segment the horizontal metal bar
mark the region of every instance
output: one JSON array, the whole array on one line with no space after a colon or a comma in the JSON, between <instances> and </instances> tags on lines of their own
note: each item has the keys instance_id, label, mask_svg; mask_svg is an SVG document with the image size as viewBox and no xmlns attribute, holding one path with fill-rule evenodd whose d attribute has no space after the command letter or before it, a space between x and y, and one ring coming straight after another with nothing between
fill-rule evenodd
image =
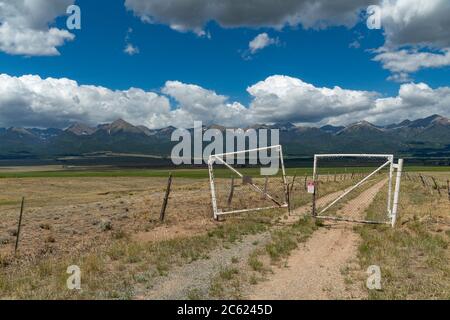
<instances>
[{"instance_id":1,"label":"horizontal metal bar","mask_svg":"<svg viewBox=\"0 0 450 320\"><path fill-rule=\"evenodd\" d=\"M231 211L223 212L218 212L217 215L237 214L240 213L256 211L267 210L272 209L287 208L287 204L280 206L275 206L259 208L245 209Z\"/></svg>"},{"instance_id":2,"label":"horizontal metal bar","mask_svg":"<svg viewBox=\"0 0 450 320\"><path fill-rule=\"evenodd\" d=\"M320 214L324 212L343 198L348 194L357 188L368 180L378 172L388 165L391 164L391 161L388 161L374 171L369 175L352 187L350 188L346 191L344 193L331 203L318 214Z\"/></svg>"},{"instance_id":3,"label":"horizontal metal bar","mask_svg":"<svg viewBox=\"0 0 450 320\"><path fill-rule=\"evenodd\" d=\"M390 224L390 222L375 221L367 220L353 219L349 218L345 218L329 216L319 216L321 215L314 217L318 219L323 219L340 221L353 222L357 223L372 224Z\"/></svg>"},{"instance_id":4,"label":"horizontal metal bar","mask_svg":"<svg viewBox=\"0 0 450 320\"><path fill-rule=\"evenodd\" d=\"M243 178L243 174L242 174L237 170L230 165L225 162L222 158L218 157L215 159L217 160L227 167L232 171L238 175L239 177Z\"/></svg>"},{"instance_id":5,"label":"horizontal metal bar","mask_svg":"<svg viewBox=\"0 0 450 320\"><path fill-rule=\"evenodd\" d=\"M279 202L269 194L260 189L258 186L253 183L248 184L257 192L261 193L262 194L267 198L276 204L281 207L283 205ZM242 174L237 170L228 164L220 157L216 157L216 161L217 160L234 172L239 176L242 178L245 176Z\"/></svg>"},{"instance_id":6,"label":"horizontal metal bar","mask_svg":"<svg viewBox=\"0 0 450 320\"><path fill-rule=\"evenodd\" d=\"M379 154L316 154L315 156L316 158L331 157L363 157L368 158L366 157L381 158L391 158L395 157L393 155Z\"/></svg>"},{"instance_id":7,"label":"horizontal metal bar","mask_svg":"<svg viewBox=\"0 0 450 320\"><path fill-rule=\"evenodd\" d=\"M220 154L211 155L211 157L221 157L229 155L235 155L244 153L248 153L258 151L268 150L272 149L279 148L282 146L280 145L274 145L276 146L264 147L253 149L239 151L226 153Z\"/></svg>"}]
</instances>

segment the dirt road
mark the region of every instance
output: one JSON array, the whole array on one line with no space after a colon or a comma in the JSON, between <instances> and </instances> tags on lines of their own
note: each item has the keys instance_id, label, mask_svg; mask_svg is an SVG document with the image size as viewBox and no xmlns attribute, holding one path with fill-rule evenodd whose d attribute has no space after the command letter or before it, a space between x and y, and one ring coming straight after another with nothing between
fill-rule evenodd
<instances>
[{"instance_id":1,"label":"dirt road","mask_svg":"<svg viewBox=\"0 0 450 320\"><path fill-rule=\"evenodd\" d=\"M170 299L185 299L189 298L189 294L194 290L203 297L208 297L208 293L211 279L223 269L232 265L231 261L233 257L239 257L239 262L245 264L249 256L256 248L255 243L258 243L258 247L264 247L265 244L270 241L270 232L266 232L259 234L244 237L240 242L227 249L222 248L218 248L208 254L208 259L204 259L198 260L192 263L177 267L167 276L158 278L149 290L142 287L136 288L136 299L151 299L155 300ZM299 208L287 219L283 221L283 224L289 224L298 221L299 217L309 213L311 209L311 205L306 205ZM323 197L318 200L319 203L326 203L341 194L342 190Z\"/></svg>"},{"instance_id":2,"label":"dirt road","mask_svg":"<svg viewBox=\"0 0 450 320\"><path fill-rule=\"evenodd\" d=\"M255 299L324 299L337 297L358 298L364 298L364 294L360 292L345 296L345 288L344 281L339 268L345 265L348 259L355 256L358 239L357 235L352 232L351 225L342 224L329 224L327 228L323 228L315 232L310 240L303 245L300 249L292 253L288 263L289 268L275 269L275 273L268 281L249 288L248 292L243 292L241 297ZM270 232L258 234L244 237L241 241L227 249L218 248L208 254L208 259L203 259L174 268L167 276L156 279L151 288L136 287L136 299L187 299L193 290L201 296L207 297L211 279L223 269L232 265L231 259L238 256L240 263L246 263L249 255L255 248L255 242L262 248L270 239ZM357 207L362 213L371 203L366 200L374 197L385 182L382 182L370 188L359 196L365 199L365 205ZM283 224L293 223L306 214L310 212L310 205L305 205L294 212ZM318 203L327 203L342 193L342 190L323 197L319 199ZM351 200L348 205L354 205Z\"/></svg>"},{"instance_id":3,"label":"dirt road","mask_svg":"<svg viewBox=\"0 0 450 320\"><path fill-rule=\"evenodd\" d=\"M352 230L353 224L340 222L336 223L326 223L326 228L322 228L314 233L310 239L291 254L287 262L287 267L275 269L269 280L249 288L247 295L250 299L267 299L272 300L285 299L363 299L367 296L361 286L357 286L348 290L341 269L348 265L356 257L359 238ZM376 195L386 183L385 179L361 193L357 198L349 201L340 211L342 212L349 211L355 212L355 206L359 213L363 213L370 205Z\"/></svg>"}]
</instances>

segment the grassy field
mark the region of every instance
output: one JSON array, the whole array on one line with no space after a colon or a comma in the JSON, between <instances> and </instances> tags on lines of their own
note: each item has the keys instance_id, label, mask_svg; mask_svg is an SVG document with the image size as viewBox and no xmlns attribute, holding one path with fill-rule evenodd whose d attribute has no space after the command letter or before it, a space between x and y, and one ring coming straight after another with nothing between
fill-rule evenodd
<instances>
[{"instance_id":1,"label":"grassy field","mask_svg":"<svg viewBox=\"0 0 450 320\"><path fill-rule=\"evenodd\" d=\"M392 228L384 226L359 226L355 229L360 234L362 241L359 247L359 259L362 269L366 270L369 265L377 265L381 267L382 277L382 290L368 290L370 299L450 299L450 197L447 193L446 180L450 178L450 173L439 173L434 175L440 189L440 193L431 185L423 185L417 175L411 175L403 180L402 190L399 207L401 213L396 228ZM367 218L374 219L374 213L379 212L378 207L386 204L385 194L380 194L372 204L367 212Z\"/></svg>"},{"instance_id":2,"label":"grassy field","mask_svg":"<svg viewBox=\"0 0 450 320\"><path fill-rule=\"evenodd\" d=\"M208 169L117 169L109 168L99 169L93 168L73 169L43 170L24 169L23 171L17 167L12 170L0 167L0 179L13 178L62 178L85 177L167 177L169 173L173 173L174 177L196 179L203 179L208 177ZM355 172L370 172L374 167L359 167L350 169L338 168L321 168L321 174L339 174ZM403 169L407 172L443 172L450 171L450 167L431 167L407 166ZM296 174L302 176L312 174L312 168L286 168L287 175L292 175ZM215 176L225 178L231 175L230 170L225 168L215 169ZM245 175L258 175L260 170L256 168L239 168Z\"/></svg>"},{"instance_id":3,"label":"grassy field","mask_svg":"<svg viewBox=\"0 0 450 320\"><path fill-rule=\"evenodd\" d=\"M5 178L0 180L0 298L35 298L39 299L72 298L135 298L134 289L142 285L151 286L154 280L166 274L175 266L206 258L211 250L232 245L246 235L262 233L272 229L277 220L288 213L285 209L231 216L221 223L213 222L210 204L209 179L175 178L164 224L158 220L167 179L155 177L86 177L61 177ZM65 289L66 269L70 265L79 265L83 271L83 291L74 293ZM13 255L17 221L21 194L26 196L25 209L18 255ZM264 201L259 194L241 193L237 187L233 203L254 204ZM311 197L297 196L297 203L307 203ZM278 244L269 251L274 255L281 251ZM330 192L342 186L337 183L329 186ZM223 181L219 178L215 181L219 185ZM228 186L228 178L223 185ZM307 196L303 189L301 194Z\"/></svg>"},{"instance_id":4,"label":"grassy field","mask_svg":"<svg viewBox=\"0 0 450 320\"><path fill-rule=\"evenodd\" d=\"M224 268L209 284L209 298L239 297L239 289L242 283L256 283L268 274L271 265L281 263L298 244L311 236L318 226L313 219L302 219L296 224L285 226L279 225L288 215L285 209L231 216L221 223L212 221L209 187L206 169L191 170L174 170L174 182L165 222L158 221L169 170L55 171L8 172L1 174L0 187L0 299L20 298L51 299L124 299L139 298L136 292L148 290L162 277L167 276L173 269L196 261L209 259L211 252L218 248L229 248L239 243L248 235L270 234L270 242L255 244L254 253L248 258L232 257L236 266ZM441 168L409 167L403 180L399 223L396 229L377 226L360 226L356 228L361 237L359 259L362 271L372 264L380 264L383 275L383 290L369 292L371 299L430 298L450 298L449 244L450 204L446 192L446 182L450 175ZM349 171L327 168L331 176L322 176L321 197L354 184ZM297 174L297 179L293 189L293 209L309 204L311 197L304 189L304 177L311 174L307 168L288 169L288 182ZM83 271L83 291L69 291L66 287L68 265L79 265ZM14 256L13 252L20 199L24 194L27 198L18 255ZM219 197L226 197L230 179L228 170L220 169L216 172L217 184L226 186ZM248 198L248 193L239 194L239 187L235 195L237 204L249 203L256 204L262 201L260 194ZM386 201L381 193L367 211L367 217L376 214ZM195 298L206 297L194 290L188 297ZM249 175L257 173L254 169L243 169ZM440 196L431 177L435 178L439 187ZM334 182L334 172L341 176ZM361 281L356 274L352 281ZM248 273L243 279L245 267Z\"/></svg>"}]
</instances>

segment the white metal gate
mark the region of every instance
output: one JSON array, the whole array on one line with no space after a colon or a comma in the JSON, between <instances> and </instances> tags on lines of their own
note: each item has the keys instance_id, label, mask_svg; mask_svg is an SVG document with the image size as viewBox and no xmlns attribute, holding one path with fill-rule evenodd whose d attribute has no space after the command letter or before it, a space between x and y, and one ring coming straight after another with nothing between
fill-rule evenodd
<instances>
[{"instance_id":1,"label":"white metal gate","mask_svg":"<svg viewBox=\"0 0 450 320\"><path fill-rule=\"evenodd\" d=\"M211 196L214 219L216 219L223 215L256 211L278 208L287 208L288 206L286 174L284 165L282 147L281 145L267 147L240 151L221 154L211 155L208 162ZM255 153L261 151L267 151L270 150L277 153L281 172L281 183L283 190L283 199L278 199L269 192L252 181L252 178L244 175L243 173L239 171L226 161L226 157L229 156L240 155L248 153ZM233 173L243 180L244 183L249 186L249 189L265 197L272 204L271 206L255 207L250 207L245 209L231 210L224 210L218 206L216 187L216 182L214 172L214 164L216 163L220 164L228 168Z\"/></svg>"},{"instance_id":2,"label":"white metal gate","mask_svg":"<svg viewBox=\"0 0 450 320\"><path fill-rule=\"evenodd\" d=\"M375 224L388 223L394 226L397 218L398 203L403 162L401 158L395 165L393 155L369 154L320 154L314 156L313 184L314 182L313 205L313 216L318 218L363 223ZM360 159L364 158L369 159L377 159L383 162L375 168L367 173L361 180L357 179L355 183L342 190L341 194L330 200L321 208L318 208L318 204L317 191L321 183L318 171L320 160L327 158L336 158L343 159L347 158ZM386 220L380 221L342 217L327 215L328 212L339 203L345 200L351 192L362 186L383 170L387 170L387 197L385 214ZM396 177L395 188L393 191L393 177L396 170ZM352 173L352 179L354 174Z\"/></svg>"}]
</instances>

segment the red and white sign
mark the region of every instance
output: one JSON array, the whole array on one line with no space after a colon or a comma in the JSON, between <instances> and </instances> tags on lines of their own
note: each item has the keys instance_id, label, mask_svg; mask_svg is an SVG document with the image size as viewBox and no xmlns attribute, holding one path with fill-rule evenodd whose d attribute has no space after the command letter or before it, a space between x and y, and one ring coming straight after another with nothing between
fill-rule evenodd
<instances>
[{"instance_id":1,"label":"red and white sign","mask_svg":"<svg viewBox=\"0 0 450 320\"><path fill-rule=\"evenodd\" d=\"M308 182L307 188L307 192L311 194L314 194L315 190L315 187L314 182Z\"/></svg>"}]
</instances>

